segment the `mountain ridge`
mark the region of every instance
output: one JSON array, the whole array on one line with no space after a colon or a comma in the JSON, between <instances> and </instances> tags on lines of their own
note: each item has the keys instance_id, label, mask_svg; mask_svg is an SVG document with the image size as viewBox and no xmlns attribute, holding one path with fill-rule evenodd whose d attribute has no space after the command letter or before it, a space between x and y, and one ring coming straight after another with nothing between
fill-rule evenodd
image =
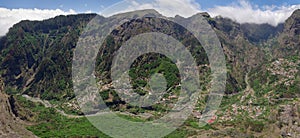
<instances>
[{"instance_id":1,"label":"mountain ridge","mask_svg":"<svg viewBox=\"0 0 300 138\"><path fill-rule=\"evenodd\" d=\"M204 16L212 26L212 28L216 31L218 36L225 51L224 51L226 55L229 60L228 62L234 62L238 63L233 66L241 66L235 69L234 73L240 72L244 72L240 75L232 74L240 84L239 88L234 91L236 91L245 88L245 82L243 82L245 75L246 71L242 71L250 67L250 68L255 67L260 64L265 60L265 55L261 51L259 47L253 46L260 41L253 42L247 38L247 29L243 29L243 25L233 21L231 19L219 17L215 18L211 18L208 13L199 13L187 18L177 16L173 19L180 18L184 20L192 20L196 16ZM92 17L96 16L96 14L81 14L77 15L59 16L53 18L42 21L22 21L12 27L6 36L2 37L0 45L0 50L2 50L2 58L6 58L2 63L2 67L7 68L7 64L11 63L15 64L19 64L18 61L9 62L7 61L8 47L6 47L12 44L6 44L8 39L16 41L24 38L24 32L29 33L34 30L39 30L36 33L44 34L43 39L47 40L55 35L66 33L68 33L68 25L70 28L70 21L75 22L74 18L83 18L83 16ZM32 67L37 68L31 63L34 58L38 58L28 54L24 60L29 61L28 65L27 70ZM141 12L148 12L157 16L163 16L154 10L145 10ZM78 37L79 33L78 31L83 30L78 27L77 32L73 32L74 35L70 37L73 37L76 41L76 37ZM16 70L12 68L11 70L16 72L10 72L13 74L18 75L21 71L20 69ZM69 45L69 43L74 46L69 47L74 49L75 44L73 40L73 44L69 42L67 43L63 41L64 45ZM51 30L56 30L59 28L64 28L64 30L60 29L61 32L48 32ZM273 34L275 38L280 31L275 30ZM265 26L265 24L260 25L256 25L250 24L255 27L260 28L260 26ZM69 37L65 35L64 40L70 41ZM38 43L36 42L42 40L35 40L35 42L28 42L29 44ZM45 44L37 44L46 46L51 42L43 43ZM247 48L251 48L249 50L245 51L246 48L242 45L247 45ZM15 38L6 38L12 36L19 36ZM113 15L114 19L120 15ZM261 38L265 41L270 38ZM38 63L40 63L42 59L38 59ZM49 22L53 22L54 21L53 25L49 24ZM89 20L85 20L85 25L91 18ZM258 35L253 35L260 39ZM236 53L241 53L241 55L236 55ZM252 51L252 54L246 51ZM30 75L31 74L36 74L31 71ZM27 82L26 85L30 84L30 82ZM25 87L20 85L17 87ZM100 16L101 19L105 17ZM258 54L261 56L254 56ZM295 16L294 13L291 17ZM45 54L48 55L45 53L39 56L41 56ZM27 36L33 38L35 37L29 36ZM21 46L19 49L23 49ZM37 50L40 48L33 48L36 49ZM246 25L251 25L249 24L243 24ZM18 52L25 53L20 51ZM238 61L241 63L236 62Z\"/></svg>"},{"instance_id":2,"label":"mountain ridge","mask_svg":"<svg viewBox=\"0 0 300 138\"><path fill-rule=\"evenodd\" d=\"M138 34L138 32L157 31L163 30L167 34L179 39L189 46L191 52L199 59L199 66L203 67L201 71L204 77L209 77L209 66L203 50L201 44L194 43L194 39L190 33L181 33L177 30L185 31L181 27L174 23L163 20L150 17L160 17L172 20L180 20L188 22L195 20L197 16L203 16L215 31L221 43L226 59L228 73L225 97L221 106L224 113L218 115L226 121L225 125L232 123L225 120L239 118L238 113L242 111L253 111L248 119L245 112L240 113L246 118L239 122L232 125L237 127L240 123L245 130L237 130L231 133L248 133L250 136L252 132L259 133L263 131L255 128L264 127L268 117L275 118L284 123L283 114L290 120L296 120L294 116L288 116L286 112L293 112L297 107L297 103L282 113L280 107L277 111L277 106L287 107L281 100L285 98L290 99L298 97L297 93L299 77L298 67L299 51L300 10L296 10L286 22L276 27L264 24L240 24L230 19L219 17L213 18L207 13L199 13L187 18L176 16L172 18L164 17L155 10L150 10L146 18L136 19L129 21L122 18L123 14L116 15L108 18L94 14L87 14L60 16L42 21L22 21L10 28L6 36L0 38L0 62L1 66L0 72L5 84L5 92L9 95L17 95L24 94L53 102L57 108L76 114L80 114L73 89L71 77L73 52L79 37L88 23L97 15L100 24L106 21L113 21L117 18L124 19L125 23L108 36L104 44L106 49L100 49L103 53L97 58L99 64L96 68L96 76L104 75L102 78L108 78L110 65L109 61L115 50L126 40ZM156 72L165 73L171 80L167 86L172 90L171 94L164 97L166 102L175 102L179 82L178 77L178 72L171 61L163 55L149 55L140 57L133 63L131 71L132 83L137 93L143 95L147 86L147 75ZM111 88L109 78L101 94L110 108L117 111L127 111L133 114L148 113L157 110L166 110L164 105L158 105L145 108L136 108L125 104ZM128 16L132 17L136 14L144 14L149 10L144 10L139 13L131 12ZM266 102L266 98L270 99L272 109L264 110L270 106ZM205 100L199 102L197 109L202 109ZM293 131L298 129L292 124L287 124L284 128L293 127ZM203 79L203 82L209 90L208 79ZM160 30L155 28L154 23L159 23ZM252 117L259 114L263 116L257 119ZM278 125L278 131L286 132L282 128ZM220 124L216 124L215 127L222 129ZM273 111L274 116L267 116ZM231 117L226 117L228 111ZM243 97L243 100L239 101L239 97ZM186 126L193 126L192 123ZM159 61L164 61L162 65ZM252 119L253 123L248 121ZM221 131L213 130L219 133Z\"/></svg>"}]
</instances>

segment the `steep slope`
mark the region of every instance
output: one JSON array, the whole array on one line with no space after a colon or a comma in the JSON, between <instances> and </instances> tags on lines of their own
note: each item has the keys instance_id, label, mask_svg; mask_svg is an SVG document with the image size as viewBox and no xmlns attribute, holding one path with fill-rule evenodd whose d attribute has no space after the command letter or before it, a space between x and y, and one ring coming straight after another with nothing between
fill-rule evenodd
<instances>
[{"instance_id":1,"label":"steep slope","mask_svg":"<svg viewBox=\"0 0 300 138\"><path fill-rule=\"evenodd\" d=\"M275 57L280 58L288 56L296 55L300 55L300 9L294 11L292 15L287 19L284 25L284 30L277 39L277 44L275 44L274 52Z\"/></svg>"},{"instance_id":2,"label":"steep slope","mask_svg":"<svg viewBox=\"0 0 300 138\"><path fill-rule=\"evenodd\" d=\"M245 36L248 41L254 44L259 44L263 42L267 41L267 40L277 36L277 35L283 31L284 25L283 23L280 24L275 27L271 25L267 24L254 24L244 23L246 24L241 24L241 29Z\"/></svg>"},{"instance_id":3,"label":"steep slope","mask_svg":"<svg viewBox=\"0 0 300 138\"><path fill-rule=\"evenodd\" d=\"M4 89L3 81L1 79L0 82L0 136L1 138L4 137L16 138L25 137L23 138L30 137L35 137L31 132L25 129L24 124L22 121L15 117L13 113L12 112L11 106L9 100L9 96L5 94Z\"/></svg>"},{"instance_id":4,"label":"steep slope","mask_svg":"<svg viewBox=\"0 0 300 138\"><path fill-rule=\"evenodd\" d=\"M273 55L270 59L265 61L263 65L254 69L251 73L253 76L251 81L252 85L260 85L260 87L265 85L269 85L275 93L280 92L286 96L280 95L286 97L287 95L294 96L299 96L299 70L300 64L299 60L300 56L299 49L300 51L300 10L296 10L286 21L284 24L284 30L277 36L266 42L266 47L270 48L269 52ZM288 93L292 91L294 93ZM278 85L278 87L275 86Z\"/></svg>"},{"instance_id":5,"label":"steep slope","mask_svg":"<svg viewBox=\"0 0 300 138\"><path fill-rule=\"evenodd\" d=\"M61 16L51 19L43 21L23 21L13 26L5 37L0 39L1 59L1 71L6 87L8 93L12 94L21 93L39 97L43 99L59 100L66 99L70 99L74 98L74 94L72 93L71 72L72 51L75 47L80 33L85 26L96 14L88 14L86 15L81 15ZM239 31L233 31L232 37L228 38L226 35L231 31L220 28L219 29L218 37L219 35L228 59L229 70L233 72L239 72L245 70L248 65L242 64L250 59L243 59L242 55L247 51L242 49L249 46L247 45L250 44L240 37ZM243 82L244 72L238 74L230 73L228 82L227 93L233 93L237 92L245 87L245 83ZM221 26L223 21L219 21L217 27ZM183 20L193 20L193 17L189 18ZM240 46L233 46L240 43ZM202 55L197 55L202 59ZM238 55L232 53L240 53ZM241 38L240 40L235 38ZM238 58L233 58L237 56Z\"/></svg>"},{"instance_id":6,"label":"steep slope","mask_svg":"<svg viewBox=\"0 0 300 138\"><path fill-rule=\"evenodd\" d=\"M240 91L246 87L246 84L244 80L246 74L250 69L258 66L265 60L265 56L262 50L248 41L247 37L243 31L241 25L227 18L218 17L212 20L212 24L219 38L224 50L224 52L227 58L226 60L228 65L228 73L230 81L228 81L228 87L233 88L227 92L234 93Z\"/></svg>"},{"instance_id":7,"label":"steep slope","mask_svg":"<svg viewBox=\"0 0 300 138\"><path fill-rule=\"evenodd\" d=\"M0 39L1 58L0 56L2 74L6 86L7 92L11 94L18 93L26 94L44 99L55 100L71 99L75 97L72 91L71 72L72 51L75 47L80 33L85 26L96 14L89 14L85 15L81 15L61 16L40 22L34 21L23 21L13 26L7 35ZM261 28L273 28L267 25L239 24L229 19L220 17L212 18L206 13L201 13L188 18L177 16L173 19L178 20L183 20L191 23L198 16L204 16L212 26L220 40L225 54L228 68L228 77L226 91L227 94L236 93L246 88L246 84L244 80L246 74L250 69L258 66L263 63L266 59L264 51L260 47L253 45L268 38L264 35L269 33L267 29L261 33L257 33L251 32L251 28L258 30ZM124 31L129 33L123 35L130 38L133 34L128 27ZM104 67L108 62L101 62L98 70ZM270 37L280 31L271 31ZM120 41L116 39L114 43L119 44L125 40ZM155 15L162 16L155 11L150 11ZM170 24L170 29L177 29L174 25ZM146 26L139 27L145 30L150 28ZM197 55L199 59L203 59L204 55ZM111 34L115 37L120 37L119 34ZM105 59L111 59L108 54ZM106 70L110 68L105 66ZM120 18L116 16L113 18Z\"/></svg>"},{"instance_id":8,"label":"steep slope","mask_svg":"<svg viewBox=\"0 0 300 138\"><path fill-rule=\"evenodd\" d=\"M228 72L228 76L226 92L228 94L222 101L222 112L219 116L221 124L209 124L220 130L210 130L214 136L227 136L235 134L242 137L247 136L271 136L267 134L287 136L289 132L298 136L300 107L299 102L299 46L300 10L296 10L286 22L282 32L282 25L274 27L268 25L240 24L222 17L212 18L206 13L198 14L186 19L177 15L174 20L182 20L188 22L194 21L197 16L204 16L216 32L221 42L226 57ZM76 105L72 89L71 76L71 66L73 51L80 33L89 21L93 18L96 14L87 14L83 15L60 16L40 22L34 21L23 21L13 26L5 37L0 38L1 62L1 74L4 80L6 93L11 94L26 94L43 99L52 100L53 104L59 101L69 106ZM209 66L204 66L208 62L200 43L196 42L194 37L183 28L174 23L153 18L145 18L128 21L113 31L104 43L105 47L100 50L97 60L96 73L97 77L104 79L106 89L101 92L101 95L111 109L126 111L137 114L141 112L158 110L164 112L166 104L157 105L146 109L138 109L125 105L111 88L110 69L113 55L122 43L139 33L155 31L168 34L180 40L188 46L193 56L199 59L197 62L199 66L204 65L201 76L209 75ZM179 82L178 71L171 60L161 54L149 54L139 57L134 63L130 71L133 85L137 93L143 95L148 92L141 88L146 88L149 75L156 72L163 73L168 79L168 88L171 88L172 95L165 95L166 102L175 101ZM4 117L4 129L14 134L13 129L10 124L19 123L13 121L6 124L6 120L13 120L11 111L0 114L0 119ZM7 95L2 93L0 101L7 106L2 106L4 111L10 109L7 103ZM188 120L184 127L199 129L193 121ZM241 128L234 130L222 130L228 126ZM161 16L156 11L152 11L154 15ZM277 132L269 132L273 127ZM272 54L272 58L266 57L267 54ZM22 113L21 105L17 110ZM99 17L104 21L108 18ZM28 136L25 130L23 136ZM24 129L20 128L22 134ZM208 81L204 79L205 84Z\"/></svg>"},{"instance_id":9,"label":"steep slope","mask_svg":"<svg viewBox=\"0 0 300 138\"><path fill-rule=\"evenodd\" d=\"M300 38L299 34L300 26L300 10L296 10L286 21L284 24L284 30L277 35L259 46L263 46L268 49L267 51L271 56L260 66L253 69L249 74L250 84L254 91L251 97L248 98L248 104L255 106L263 107L263 109L260 109L261 114L266 114L267 118L263 120L270 120L264 123L266 127L266 125L277 131L278 132L272 132L283 137L299 137L300 135L299 131L300 129L299 125L297 125L299 122L300 104L299 100L300 96L300 55L299 50Z\"/></svg>"},{"instance_id":10,"label":"steep slope","mask_svg":"<svg viewBox=\"0 0 300 138\"><path fill-rule=\"evenodd\" d=\"M1 73L5 83L7 92L11 94L16 93L22 93L40 97L44 99L56 99L71 98L73 95L71 91L71 72L72 50L76 45L76 41L81 31L85 26L96 14L86 14L84 15L79 15L59 16L55 18L43 21L22 21L11 28L6 36L1 39L0 47L1 53Z\"/></svg>"},{"instance_id":11,"label":"steep slope","mask_svg":"<svg viewBox=\"0 0 300 138\"><path fill-rule=\"evenodd\" d=\"M0 58L1 62L1 72L6 86L7 92L11 94L18 93L22 93L47 99L54 99L58 100L75 98L72 92L71 70L72 51L75 47L80 33L85 26L96 14L88 14L86 15L81 15L61 16L40 22L34 21L23 21L13 26L7 35L0 39L0 44L1 54ZM281 32L282 25L275 27L267 25L243 24L239 24L229 19L220 17L212 18L206 13L201 13L188 18L184 18L176 15L175 20L194 21L196 16L204 16L215 30L221 42L226 58L228 69L228 78L226 90L226 94L236 93L246 88L246 84L244 80L246 74L249 70L258 66L267 61L263 48L255 45L256 43L260 43L265 41L275 35ZM292 53L297 54L299 32L297 28L299 20L299 9L286 21L284 31L278 38L280 46L272 46L275 50L274 55L281 56ZM134 35L129 28L124 28L128 33L123 35L129 38ZM109 62L98 63L101 68ZM146 26L139 27L146 30L150 28ZM152 11L154 15L159 15L156 11ZM118 38L120 34L111 34ZM118 40L112 43L123 43ZM290 48L286 47L291 47L289 51L283 52ZM197 57L203 58L202 54ZM105 59L110 59L108 55ZM170 25L171 28L175 25ZM106 69L110 68L105 66ZM259 32L254 30L260 30Z\"/></svg>"}]
</instances>

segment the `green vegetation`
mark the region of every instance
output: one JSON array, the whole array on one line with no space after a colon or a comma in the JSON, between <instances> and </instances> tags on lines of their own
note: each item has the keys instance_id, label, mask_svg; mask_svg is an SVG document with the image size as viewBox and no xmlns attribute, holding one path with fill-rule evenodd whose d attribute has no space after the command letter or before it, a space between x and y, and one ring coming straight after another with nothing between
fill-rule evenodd
<instances>
[{"instance_id":1,"label":"green vegetation","mask_svg":"<svg viewBox=\"0 0 300 138\"><path fill-rule=\"evenodd\" d=\"M85 137L89 136L94 137L108 138L110 137L101 132L92 125L86 118L74 119L69 119L64 117L58 116L50 116L52 120L51 120L46 123L40 123L39 125L33 126L28 127L28 130L32 131L34 134L40 137L74 137L85 136Z\"/></svg>"},{"instance_id":2,"label":"green vegetation","mask_svg":"<svg viewBox=\"0 0 300 138\"><path fill-rule=\"evenodd\" d=\"M69 118L61 115L54 110L56 109L50 108L45 108L42 104L36 103L31 102L20 96L16 96L18 102L22 108L27 109L29 109L37 120L34 120L34 125L31 125L26 128L31 131L36 135L39 137L82 137L80 136L88 137L86 136L95 137L108 138L110 137L101 132L90 123L85 117L77 118ZM191 134L192 133L188 133L188 130L183 129L179 128L179 130L177 130L165 137L168 138L175 138L184 137ZM144 120L136 117L132 117L127 115L122 114L118 114L118 116L128 120L131 121L140 122L146 121ZM27 115L29 114L24 114Z\"/></svg>"},{"instance_id":3,"label":"green vegetation","mask_svg":"<svg viewBox=\"0 0 300 138\"><path fill-rule=\"evenodd\" d=\"M70 118L63 116L56 112L57 111L53 108L45 108L42 104L36 103L31 102L20 96L16 96L17 99L19 104L24 110L29 109L34 119L31 121L34 121L36 125L32 125L27 127L27 129L31 131L36 135L40 137L75 137L82 136L103 137L109 137L101 132L90 123L85 117L79 118ZM23 117L30 116L30 114L24 114L25 116Z\"/></svg>"},{"instance_id":4,"label":"green vegetation","mask_svg":"<svg viewBox=\"0 0 300 138\"><path fill-rule=\"evenodd\" d=\"M243 124L245 125L245 129L251 128L250 129L251 131L258 132L262 132L264 128L265 124L264 126L265 123L260 121L254 120L248 120Z\"/></svg>"},{"instance_id":5,"label":"green vegetation","mask_svg":"<svg viewBox=\"0 0 300 138\"><path fill-rule=\"evenodd\" d=\"M280 132L273 132L279 135L283 134L283 126L288 125L283 119L288 119L292 122L299 117L300 112L299 101L300 78L299 45L299 10L298 15L294 15L287 20L286 24L275 27L265 24L260 25L252 24L239 24L229 19L223 18L210 18L209 15L205 15L212 27L216 32L225 53L228 73L225 94L214 122L203 127L199 127L198 120L193 115L179 128L167 137L178 138L210 133L209 137L224 137L228 136L235 137L253 137L274 136L266 135L270 128L280 129ZM71 116L83 113L77 110L71 77L73 52L80 34L88 22L93 18L95 14L60 16L44 21L23 21L13 26L6 36L0 38L0 72L5 84L5 92L10 95L9 100L13 112L18 118L30 122L27 128L39 137L108 137L93 126L85 117ZM193 56L199 68L201 86L204 90L201 95L196 107L197 118L201 114L208 99L207 92L212 89L210 84L211 76L209 61L204 49L194 36L181 26L170 21L152 18L130 20L116 29L108 36L99 51L96 63L95 75L98 81L110 88L111 80L111 66L113 57L122 44L131 38L142 33L153 32L160 32L171 36L183 43ZM150 121L161 117L169 111L179 98L181 77L175 63L164 55L153 53L148 53L137 58L131 66L129 73L134 92L142 96L147 94L150 88L149 81L152 75L159 73L166 77L167 91L160 102L148 107L142 107L132 106L123 101L113 89L109 88L100 92L107 106L113 111L122 112L117 115L127 120L137 122ZM56 108L46 108L41 104L27 101L21 94L25 94L47 100ZM185 22L193 22L196 15L188 19L176 18ZM95 38L85 33L87 42ZM66 115L57 111L57 109L65 111ZM141 113L147 117L143 118Z\"/></svg>"},{"instance_id":6,"label":"green vegetation","mask_svg":"<svg viewBox=\"0 0 300 138\"><path fill-rule=\"evenodd\" d=\"M131 82L134 89L140 90L139 87L144 87L147 85L147 81L151 76L152 75L156 73L162 73L164 76L167 82L167 91L170 87L174 87L174 86L179 84L180 83L179 72L176 65L169 59L166 57L162 55L156 54L151 54L147 55L146 53L146 55L139 58L135 60L130 71L129 70L129 75L131 78Z\"/></svg>"},{"instance_id":7,"label":"green vegetation","mask_svg":"<svg viewBox=\"0 0 300 138\"><path fill-rule=\"evenodd\" d=\"M165 138L180 138L185 137L189 135L192 135L194 133L192 132L191 132L185 129L178 129L176 130L170 134L164 137Z\"/></svg>"},{"instance_id":8,"label":"green vegetation","mask_svg":"<svg viewBox=\"0 0 300 138\"><path fill-rule=\"evenodd\" d=\"M74 49L79 35L86 23L96 15L94 14L85 14L81 15L58 16L52 19L41 21L23 21L15 25L10 30L6 36L1 39L0 50L3 51L0 55L1 63L0 69L2 73L2 76L6 86L15 89L14 91L10 90L10 95L12 91L15 95L16 92L28 94L28 95L41 97L42 99L62 101L62 102L66 99L70 99L74 98L74 94L72 93L71 72L71 68L73 53L72 49ZM15 78L14 75L19 77Z\"/></svg>"}]
</instances>

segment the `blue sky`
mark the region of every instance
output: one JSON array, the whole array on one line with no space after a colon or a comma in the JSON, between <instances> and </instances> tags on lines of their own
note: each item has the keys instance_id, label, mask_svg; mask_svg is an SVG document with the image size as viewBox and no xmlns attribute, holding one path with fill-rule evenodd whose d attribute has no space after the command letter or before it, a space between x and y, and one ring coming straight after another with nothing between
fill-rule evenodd
<instances>
[{"instance_id":1,"label":"blue sky","mask_svg":"<svg viewBox=\"0 0 300 138\"><path fill-rule=\"evenodd\" d=\"M5 35L12 26L22 20L42 20L54 17L59 15L63 15L83 13L89 13L91 12L100 14L105 16L109 16L117 13L145 9L154 9L166 16L171 17L178 15L188 17L202 11L208 12L212 17L219 16L226 17L240 23L255 23L259 24L263 23L267 23L275 26L285 21L296 9L300 9L300 0L127 0L121 4L112 8L107 8L120 2L122 0L0 0L0 36Z\"/></svg>"},{"instance_id":2,"label":"blue sky","mask_svg":"<svg viewBox=\"0 0 300 138\"><path fill-rule=\"evenodd\" d=\"M36 8L41 9L61 9L65 11L72 9L78 12L83 12L87 11L98 12L111 5L120 1L122 0L1 0L0 3L0 7L11 9L23 8L28 9ZM238 0L194 0L201 5L201 9L205 10L217 6L224 6L233 4L238 2ZM250 3L254 5L262 6L267 5L274 5L278 6L285 5L292 5L299 4L300 0L249 0Z\"/></svg>"}]
</instances>

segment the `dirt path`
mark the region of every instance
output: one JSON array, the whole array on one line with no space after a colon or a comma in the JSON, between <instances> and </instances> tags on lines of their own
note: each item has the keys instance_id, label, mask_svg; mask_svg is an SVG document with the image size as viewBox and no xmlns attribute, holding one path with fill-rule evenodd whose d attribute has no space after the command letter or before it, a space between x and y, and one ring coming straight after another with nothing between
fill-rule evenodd
<instances>
[{"instance_id":1,"label":"dirt path","mask_svg":"<svg viewBox=\"0 0 300 138\"><path fill-rule=\"evenodd\" d=\"M65 113L64 111L57 108L48 101L47 100L43 100L39 98L33 97L27 95L23 95L21 96L32 102L36 103L38 102L44 105L45 107L50 108L54 108L60 115L70 118L76 118L89 117L96 116L104 114L113 113L111 112L102 112L94 114L88 115L73 115ZM143 114L141 115L135 115L130 113L124 112L116 112L116 113L124 115L132 116L137 117L146 118L150 116L148 114L148 116Z\"/></svg>"},{"instance_id":2,"label":"dirt path","mask_svg":"<svg viewBox=\"0 0 300 138\"><path fill-rule=\"evenodd\" d=\"M250 70L246 75L245 78L246 88L243 93L245 94L241 97L241 102L243 102L244 101L246 97L248 97L249 94L253 95L254 94L254 90L252 89L250 84L249 81L249 74Z\"/></svg>"},{"instance_id":3,"label":"dirt path","mask_svg":"<svg viewBox=\"0 0 300 138\"><path fill-rule=\"evenodd\" d=\"M67 114L63 111L59 109L58 109L54 106L48 101L46 100L41 100L40 98L32 97L27 95L23 95L21 96L32 102L36 103L38 102L42 104L46 107L49 108L53 108L60 114L69 118L80 118L85 116L76 115L73 115Z\"/></svg>"},{"instance_id":4,"label":"dirt path","mask_svg":"<svg viewBox=\"0 0 300 138\"><path fill-rule=\"evenodd\" d=\"M38 102L43 104L46 108L53 107L51 103L50 102L45 100L41 100L40 98L31 97L27 95L23 94L25 95L22 95L22 97L26 98L26 99L35 103L37 103Z\"/></svg>"}]
</instances>

